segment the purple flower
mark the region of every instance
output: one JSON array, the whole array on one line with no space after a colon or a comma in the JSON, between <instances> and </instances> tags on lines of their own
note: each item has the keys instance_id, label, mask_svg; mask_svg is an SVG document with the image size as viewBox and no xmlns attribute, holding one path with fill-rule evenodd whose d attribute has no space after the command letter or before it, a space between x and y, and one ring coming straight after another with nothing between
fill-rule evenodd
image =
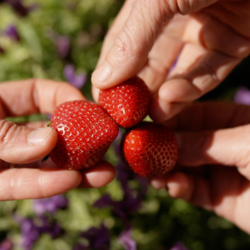
<instances>
[{"instance_id":1,"label":"purple flower","mask_svg":"<svg viewBox=\"0 0 250 250\"><path fill-rule=\"evenodd\" d=\"M13 248L13 244L11 240L9 239L5 239L4 241L0 243L0 250L12 250Z\"/></svg>"},{"instance_id":2,"label":"purple flower","mask_svg":"<svg viewBox=\"0 0 250 250\"><path fill-rule=\"evenodd\" d=\"M169 250L188 250L184 245L184 244L180 242L176 242L172 248Z\"/></svg>"},{"instance_id":3,"label":"purple flower","mask_svg":"<svg viewBox=\"0 0 250 250\"><path fill-rule=\"evenodd\" d=\"M245 87L240 87L236 93L234 97L234 101L239 104L243 104L250 105L250 91Z\"/></svg>"},{"instance_id":4,"label":"purple flower","mask_svg":"<svg viewBox=\"0 0 250 250\"><path fill-rule=\"evenodd\" d=\"M30 11L31 11L37 7L36 3L35 5L25 6L23 2L23 0L0 0L0 3L5 3L10 5L19 16L23 17L28 15Z\"/></svg>"},{"instance_id":5,"label":"purple flower","mask_svg":"<svg viewBox=\"0 0 250 250\"><path fill-rule=\"evenodd\" d=\"M64 75L65 79L69 82L75 87L79 89L81 89L84 85L86 82L87 78L86 74L82 73L76 74L75 69L75 67L73 65L69 64L70 65L66 65L64 69Z\"/></svg>"},{"instance_id":6,"label":"purple flower","mask_svg":"<svg viewBox=\"0 0 250 250\"><path fill-rule=\"evenodd\" d=\"M137 249L136 244L136 243L132 238L131 234L132 230L132 227L129 227L123 231L119 237L119 241L123 246L125 250L135 250Z\"/></svg>"},{"instance_id":7,"label":"purple flower","mask_svg":"<svg viewBox=\"0 0 250 250\"><path fill-rule=\"evenodd\" d=\"M57 36L55 40L55 44L57 52L57 54L58 54L60 58L65 58L69 55L71 48L71 43L69 37L65 36Z\"/></svg>"},{"instance_id":8,"label":"purple flower","mask_svg":"<svg viewBox=\"0 0 250 250\"><path fill-rule=\"evenodd\" d=\"M24 219L23 221L22 219L21 226L22 242L22 246L23 246L25 250L31 250L35 242L39 239L40 235L39 231L37 227L33 221L32 219Z\"/></svg>"},{"instance_id":9,"label":"purple flower","mask_svg":"<svg viewBox=\"0 0 250 250\"><path fill-rule=\"evenodd\" d=\"M3 32L4 35L8 36L11 40L16 41L20 41L20 37L16 28L14 25L11 25L7 27Z\"/></svg>"},{"instance_id":10,"label":"purple flower","mask_svg":"<svg viewBox=\"0 0 250 250\"><path fill-rule=\"evenodd\" d=\"M116 201L111 198L109 194L106 194L94 203L94 206L99 208L110 207L111 207L113 214L117 216L121 219L122 219L125 224L129 224L129 218L130 216L141 208L142 200L142 198L139 193L132 189L128 186L124 187L124 196L122 200L120 201Z\"/></svg>"},{"instance_id":11,"label":"purple flower","mask_svg":"<svg viewBox=\"0 0 250 250\"><path fill-rule=\"evenodd\" d=\"M40 238L41 235L45 233L50 235L53 238L55 238L61 235L62 235L63 231L59 224L53 220L51 220L48 218L44 216L40 216L33 219L34 218L22 218L19 216L15 216L17 222L19 222L21 227L22 242L22 246L23 246L25 250L31 250L36 241Z\"/></svg>"},{"instance_id":12,"label":"purple flower","mask_svg":"<svg viewBox=\"0 0 250 250\"><path fill-rule=\"evenodd\" d=\"M80 243L77 244L74 248L74 250L93 250L91 249L100 250L109 250L110 248L110 241L109 230L102 224L100 228L92 227L86 231L81 233L79 237L84 238L88 240L88 245L86 246L84 246Z\"/></svg>"},{"instance_id":13,"label":"purple flower","mask_svg":"<svg viewBox=\"0 0 250 250\"><path fill-rule=\"evenodd\" d=\"M55 214L58 210L63 209L68 207L68 202L67 198L63 195L61 194L49 198L39 199L33 200L33 206L36 214L38 215L42 215L48 213Z\"/></svg>"}]
</instances>

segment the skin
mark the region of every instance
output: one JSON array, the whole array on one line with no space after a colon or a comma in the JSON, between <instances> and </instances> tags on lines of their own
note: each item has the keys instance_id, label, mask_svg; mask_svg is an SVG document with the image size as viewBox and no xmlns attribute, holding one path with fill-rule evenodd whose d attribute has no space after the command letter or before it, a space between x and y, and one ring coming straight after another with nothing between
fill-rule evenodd
<instances>
[{"instance_id":1,"label":"skin","mask_svg":"<svg viewBox=\"0 0 250 250\"><path fill-rule=\"evenodd\" d=\"M250 226L248 222L250 203L250 136L250 107L243 105L237 105L233 103L224 103L217 102L213 103L197 103L190 105L182 112L173 118L164 123L176 132L179 148L179 153L178 162L174 171L160 178L154 178L149 180L152 186L157 189L166 188L170 196L174 198L180 198L206 209L214 211L218 215L224 217L235 224L245 232L250 233Z\"/></svg>"},{"instance_id":2,"label":"skin","mask_svg":"<svg viewBox=\"0 0 250 250\"><path fill-rule=\"evenodd\" d=\"M192 0L188 1L180 0L127 0L106 36L97 67L92 76L94 99L98 101L99 89L104 89L112 87L137 74L142 77L152 92L153 98L149 112L154 121L160 122L165 121L179 112L189 103L197 99L217 86L242 59L249 55L250 51L250 2L246 0L210 0L204 1Z\"/></svg>"},{"instance_id":3,"label":"skin","mask_svg":"<svg viewBox=\"0 0 250 250\"><path fill-rule=\"evenodd\" d=\"M47 80L30 79L30 80L0 83L0 184L1 188L0 193L0 200L10 200L42 198L51 196L62 193L77 187L87 188L104 186L114 179L115 173L113 166L106 162L102 161L92 168L81 171L59 169L49 160L43 163L40 161L55 147L57 140L57 132L52 128L47 128L45 122L31 123L20 125L4 120L5 117L15 117L41 113L46 114L53 113L55 107L64 102L74 100L83 100L85 99L79 90L66 83Z\"/></svg>"}]
</instances>

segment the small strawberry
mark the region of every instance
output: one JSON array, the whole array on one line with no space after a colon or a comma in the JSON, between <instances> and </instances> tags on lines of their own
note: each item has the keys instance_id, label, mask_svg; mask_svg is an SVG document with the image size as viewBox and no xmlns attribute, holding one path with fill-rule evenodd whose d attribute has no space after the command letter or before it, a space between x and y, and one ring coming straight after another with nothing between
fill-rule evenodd
<instances>
[{"instance_id":1,"label":"small strawberry","mask_svg":"<svg viewBox=\"0 0 250 250\"><path fill-rule=\"evenodd\" d=\"M54 112L51 119L51 126L57 130L58 136L58 140L56 146L50 155L51 158L57 166L70 169L79 169L91 167L101 160L112 142L118 136L118 126L110 117L102 107L90 101L71 101L59 105Z\"/></svg>"},{"instance_id":2,"label":"small strawberry","mask_svg":"<svg viewBox=\"0 0 250 250\"><path fill-rule=\"evenodd\" d=\"M125 128L131 127L135 125L145 118L146 114L147 115L151 97L150 91L142 79L136 76L124 82L119 85L112 88L100 91L99 98L99 104L104 107L104 108L117 123L120 127L121 126Z\"/></svg>"},{"instance_id":3,"label":"small strawberry","mask_svg":"<svg viewBox=\"0 0 250 250\"><path fill-rule=\"evenodd\" d=\"M177 160L178 148L176 139L174 133L168 128L162 125L150 122L142 122L125 134L122 143L122 152L124 159L128 164L135 172L141 176L146 177L160 176L171 170L175 165Z\"/></svg>"}]
</instances>

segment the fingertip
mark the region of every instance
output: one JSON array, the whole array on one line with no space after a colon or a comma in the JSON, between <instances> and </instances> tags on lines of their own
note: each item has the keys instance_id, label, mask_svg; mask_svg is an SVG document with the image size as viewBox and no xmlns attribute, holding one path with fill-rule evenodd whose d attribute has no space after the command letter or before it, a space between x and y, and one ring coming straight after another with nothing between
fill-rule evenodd
<instances>
[{"instance_id":1,"label":"fingertip","mask_svg":"<svg viewBox=\"0 0 250 250\"><path fill-rule=\"evenodd\" d=\"M92 87L92 95L95 102L98 103L99 101L99 95L100 89L96 88L93 84Z\"/></svg>"},{"instance_id":2,"label":"fingertip","mask_svg":"<svg viewBox=\"0 0 250 250\"><path fill-rule=\"evenodd\" d=\"M176 172L169 177L166 182L166 188L169 195L173 198L179 198L187 200L189 200L192 192L192 186L188 177L186 174L180 172Z\"/></svg>"},{"instance_id":3,"label":"fingertip","mask_svg":"<svg viewBox=\"0 0 250 250\"><path fill-rule=\"evenodd\" d=\"M111 66L105 61L97 67L92 74L91 80L93 85L96 87L101 89L110 87L109 80L111 79L113 72L113 70Z\"/></svg>"},{"instance_id":4,"label":"fingertip","mask_svg":"<svg viewBox=\"0 0 250 250\"><path fill-rule=\"evenodd\" d=\"M109 163L105 161L101 161L93 167L82 172L82 181L79 187L84 188L99 188L104 186L111 182L115 177L116 173L115 172L115 168Z\"/></svg>"},{"instance_id":5,"label":"fingertip","mask_svg":"<svg viewBox=\"0 0 250 250\"><path fill-rule=\"evenodd\" d=\"M156 97L152 99L151 104L149 110L149 114L152 120L153 120L156 122L163 122L171 118L175 115L179 113L186 105L186 103L171 103L162 99L158 98L160 97Z\"/></svg>"},{"instance_id":6,"label":"fingertip","mask_svg":"<svg viewBox=\"0 0 250 250\"><path fill-rule=\"evenodd\" d=\"M150 185L155 189L158 190L160 190L166 187L166 181L167 177L165 176L161 177L157 177L151 178L148 180Z\"/></svg>"},{"instance_id":7,"label":"fingertip","mask_svg":"<svg viewBox=\"0 0 250 250\"><path fill-rule=\"evenodd\" d=\"M163 110L161 102L159 98L160 97L156 97L152 99L151 102L149 109L149 114L152 120L154 120L156 122L164 122L162 121L166 120L168 111L170 104L166 102L164 104L164 108Z\"/></svg>"}]
</instances>

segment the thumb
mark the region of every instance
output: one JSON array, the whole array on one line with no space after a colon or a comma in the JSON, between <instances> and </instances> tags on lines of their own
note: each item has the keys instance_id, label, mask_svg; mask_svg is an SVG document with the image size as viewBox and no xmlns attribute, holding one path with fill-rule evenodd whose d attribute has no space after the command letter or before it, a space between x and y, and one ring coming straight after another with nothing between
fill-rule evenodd
<instances>
[{"instance_id":1,"label":"thumb","mask_svg":"<svg viewBox=\"0 0 250 250\"><path fill-rule=\"evenodd\" d=\"M55 130L51 127L35 129L23 126L19 126L14 123L4 120L0 120L0 159L10 163L17 164L21 164L28 163L33 161L38 160L50 153L55 146L57 141L57 134Z\"/></svg>"},{"instance_id":2,"label":"thumb","mask_svg":"<svg viewBox=\"0 0 250 250\"><path fill-rule=\"evenodd\" d=\"M97 67L92 76L92 82L95 87L103 89L104 88L109 88L118 84L137 74L144 66L147 60L148 54L152 47L158 35L166 23L177 13L186 14L216 2L216 0L201 1L196 0L186 1L172 0L174 1L166 0L153 1L149 0L136 0L138 1L129 0L128 1L134 1L132 9L121 31L114 41L113 45L106 56L103 62Z\"/></svg>"}]
</instances>

